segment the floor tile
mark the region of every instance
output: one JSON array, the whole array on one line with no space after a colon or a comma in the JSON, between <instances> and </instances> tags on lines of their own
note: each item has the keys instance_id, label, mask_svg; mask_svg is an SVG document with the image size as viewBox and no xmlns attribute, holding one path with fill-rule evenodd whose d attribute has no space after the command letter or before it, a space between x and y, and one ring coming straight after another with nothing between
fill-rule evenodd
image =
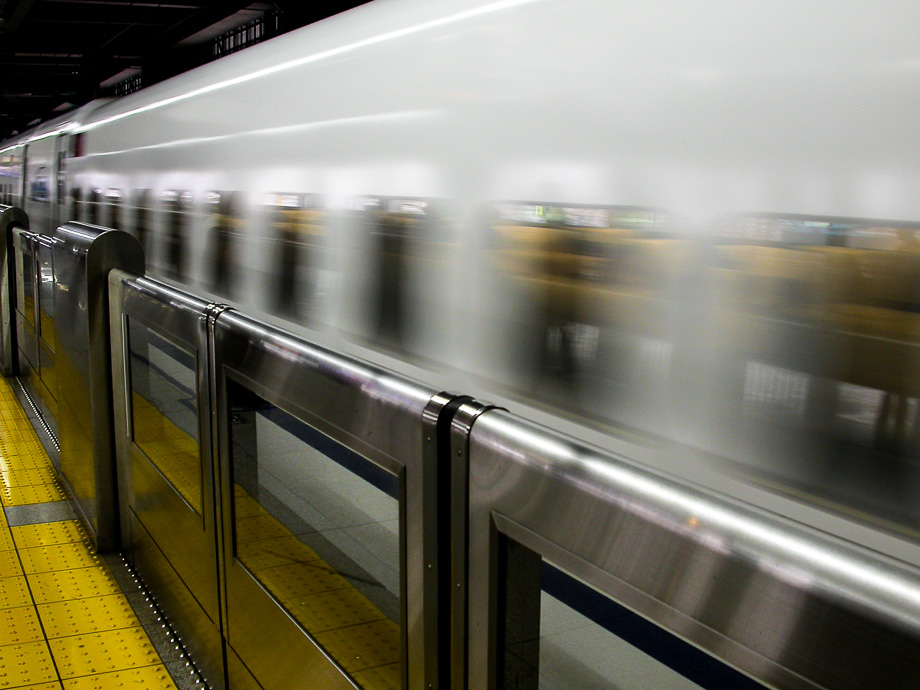
<instances>
[{"instance_id":1,"label":"floor tile","mask_svg":"<svg viewBox=\"0 0 920 690\"><path fill-rule=\"evenodd\" d=\"M138 626L132 628L52 639L48 641L59 673L62 679L109 672L159 664L160 659L143 629Z\"/></svg>"},{"instance_id":2,"label":"floor tile","mask_svg":"<svg viewBox=\"0 0 920 690\"><path fill-rule=\"evenodd\" d=\"M0 646L0 689L14 688L53 681L58 678L46 641L40 641L23 644Z\"/></svg>"},{"instance_id":3,"label":"floor tile","mask_svg":"<svg viewBox=\"0 0 920 690\"><path fill-rule=\"evenodd\" d=\"M79 635L138 626L140 624L125 596L119 594L81 599L77 599L38 605L38 612L48 639L73 635Z\"/></svg>"}]
</instances>

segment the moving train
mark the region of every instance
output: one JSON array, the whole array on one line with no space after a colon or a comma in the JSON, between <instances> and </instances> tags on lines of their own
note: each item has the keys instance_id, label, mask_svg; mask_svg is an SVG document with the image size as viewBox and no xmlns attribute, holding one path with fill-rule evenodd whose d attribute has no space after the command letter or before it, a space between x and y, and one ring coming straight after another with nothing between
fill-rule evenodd
<instances>
[{"instance_id":1,"label":"moving train","mask_svg":"<svg viewBox=\"0 0 920 690\"><path fill-rule=\"evenodd\" d=\"M636 456L694 481L729 476L832 506L899 530L917 527L915 458L920 426L920 9L901 2L626 3L591 0L379 0L119 99L94 102L0 145L0 201L21 206L43 235L70 219L123 229L141 240L151 276L261 315L318 343L429 382L528 410L540 422L616 450L643 448ZM684 448L680 463L665 448Z\"/></svg>"}]
</instances>

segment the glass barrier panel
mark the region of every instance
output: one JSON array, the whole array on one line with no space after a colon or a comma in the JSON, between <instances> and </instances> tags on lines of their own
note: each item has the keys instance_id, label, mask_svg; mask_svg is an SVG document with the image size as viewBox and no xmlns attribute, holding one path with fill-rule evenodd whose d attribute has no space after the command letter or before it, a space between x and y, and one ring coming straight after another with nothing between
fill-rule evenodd
<instances>
[{"instance_id":1,"label":"glass barrier panel","mask_svg":"<svg viewBox=\"0 0 920 690\"><path fill-rule=\"evenodd\" d=\"M54 308L53 304L54 294L54 276L51 246L37 243L39 289L38 293L39 301L40 336L53 353L56 348L56 336L54 328Z\"/></svg>"},{"instance_id":2,"label":"glass barrier panel","mask_svg":"<svg viewBox=\"0 0 920 690\"><path fill-rule=\"evenodd\" d=\"M762 690L764 686L627 608L591 586L514 541L504 537L502 551L503 571L500 598L504 621L499 686L536 690L593 690L606 688L620 690L713 690L727 688L738 690Z\"/></svg>"},{"instance_id":3,"label":"glass barrier panel","mask_svg":"<svg viewBox=\"0 0 920 690\"><path fill-rule=\"evenodd\" d=\"M33 277L33 265L31 252L16 251L16 265L17 273L21 278L18 283L17 298L17 306L19 311L28 323L34 327L35 323L34 311L35 305Z\"/></svg>"},{"instance_id":4,"label":"glass barrier panel","mask_svg":"<svg viewBox=\"0 0 920 690\"><path fill-rule=\"evenodd\" d=\"M400 479L228 378L234 527L234 553L237 559L318 644L363 688L396 687L401 686L400 565Z\"/></svg>"},{"instance_id":5,"label":"glass barrier panel","mask_svg":"<svg viewBox=\"0 0 920 690\"><path fill-rule=\"evenodd\" d=\"M197 367L194 353L166 339L134 319L130 319L128 325L132 398L133 441L186 501L200 515L202 511L202 479L199 446L197 389L196 385Z\"/></svg>"}]
</instances>

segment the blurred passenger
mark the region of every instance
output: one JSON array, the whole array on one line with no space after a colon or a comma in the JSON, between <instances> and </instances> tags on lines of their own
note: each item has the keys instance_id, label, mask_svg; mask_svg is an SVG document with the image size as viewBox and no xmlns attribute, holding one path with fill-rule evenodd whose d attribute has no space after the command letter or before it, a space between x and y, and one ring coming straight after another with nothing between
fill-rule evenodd
<instances>
[{"instance_id":1,"label":"blurred passenger","mask_svg":"<svg viewBox=\"0 0 920 690\"><path fill-rule=\"evenodd\" d=\"M270 196L268 203L270 216L269 225L270 240L274 243L271 297L271 307L273 312L284 317L309 322L313 320L318 280L319 253L325 234L325 215L321 209L312 207L315 203L307 196L296 194L276 194Z\"/></svg>"},{"instance_id":2,"label":"blurred passenger","mask_svg":"<svg viewBox=\"0 0 920 690\"><path fill-rule=\"evenodd\" d=\"M374 296L376 303L374 310L374 337L378 340L400 350L404 346L405 336L405 320L403 291L406 280L406 266L410 232L419 219L396 213L382 213L376 220L374 234L377 244L374 253L378 260Z\"/></svg>"},{"instance_id":3,"label":"blurred passenger","mask_svg":"<svg viewBox=\"0 0 920 690\"><path fill-rule=\"evenodd\" d=\"M364 226L369 232L371 261L367 293L370 299L369 336L379 344L403 352L417 353L427 331L432 330L430 322L437 317L429 308L437 303L438 284L447 278L445 271L438 275L438 267L447 264L440 252L446 237L446 221L427 200L390 198L379 200L379 206L367 205L362 212Z\"/></svg>"},{"instance_id":4,"label":"blurred passenger","mask_svg":"<svg viewBox=\"0 0 920 690\"><path fill-rule=\"evenodd\" d=\"M916 232L914 229L906 228L899 228L897 232L900 243L899 250L901 251L914 252L920 252L920 241L918 241Z\"/></svg>"},{"instance_id":5,"label":"blurred passenger","mask_svg":"<svg viewBox=\"0 0 920 690\"><path fill-rule=\"evenodd\" d=\"M99 220L100 190L96 188L92 188L87 198L85 206L86 210L85 221L90 224L98 224Z\"/></svg>"},{"instance_id":6,"label":"blurred passenger","mask_svg":"<svg viewBox=\"0 0 920 690\"><path fill-rule=\"evenodd\" d=\"M149 253L152 248L150 242L152 217L151 219L150 196L150 191L145 189L135 191L134 200L134 205L135 209L133 230L135 236L138 240L148 261L150 260Z\"/></svg>"},{"instance_id":7,"label":"blurred passenger","mask_svg":"<svg viewBox=\"0 0 920 690\"><path fill-rule=\"evenodd\" d=\"M74 186L71 190L69 207L65 221L80 221L81 210L82 189L78 186Z\"/></svg>"},{"instance_id":8,"label":"blurred passenger","mask_svg":"<svg viewBox=\"0 0 920 690\"><path fill-rule=\"evenodd\" d=\"M208 281L210 291L232 298L231 292L234 282L235 268L233 254L235 245L242 231L242 219L240 215L237 194L230 192L213 192L208 195L209 212L208 251L210 276Z\"/></svg>"},{"instance_id":9,"label":"blurred passenger","mask_svg":"<svg viewBox=\"0 0 920 690\"><path fill-rule=\"evenodd\" d=\"M107 218L107 226L116 229L122 229L121 206L122 199L120 190L116 189L109 189L106 193L106 200L108 209Z\"/></svg>"},{"instance_id":10,"label":"blurred passenger","mask_svg":"<svg viewBox=\"0 0 920 690\"><path fill-rule=\"evenodd\" d=\"M188 230L191 221L192 201L192 194L186 191L169 191L164 194L165 227L163 256L165 273L171 278L178 281L185 281L187 274L186 264L187 260L186 249Z\"/></svg>"}]
</instances>

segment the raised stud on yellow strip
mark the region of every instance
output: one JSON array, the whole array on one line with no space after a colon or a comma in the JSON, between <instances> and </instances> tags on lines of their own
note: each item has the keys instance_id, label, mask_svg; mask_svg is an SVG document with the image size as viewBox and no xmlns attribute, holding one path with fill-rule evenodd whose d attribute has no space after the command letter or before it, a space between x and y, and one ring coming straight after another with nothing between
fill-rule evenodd
<instances>
[{"instance_id":1,"label":"raised stud on yellow strip","mask_svg":"<svg viewBox=\"0 0 920 690\"><path fill-rule=\"evenodd\" d=\"M143 629L139 626L120 630L58 638L48 641L58 670L63 679L153 665L160 663L160 659Z\"/></svg>"},{"instance_id":2,"label":"raised stud on yellow strip","mask_svg":"<svg viewBox=\"0 0 920 690\"><path fill-rule=\"evenodd\" d=\"M46 641L40 641L23 644L0 646L0 688L14 688L52 681L58 679Z\"/></svg>"},{"instance_id":3,"label":"raised stud on yellow strip","mask_svg":"<svg viewBox=\"0 0 920 690\"><path fill-rule=\"evenodd\" d=\"M77 678L65 681L64 686L66 690L107 690L111 688L145 690L174 690L176 686L171 679L164 665L154 665L145 667Z\"/></svg>"},{"instance_id":4,"label":"raised stud on yellow strip","mask_svg":"<svg viewBox=\"0 0 920 690\"><path fill-rule=\"evenodd\" d=\"M64 521L12 527L12 534L19 548L29 548L70 543L83 543L86 539L86 535L79 522L75 520Z\"/></svg>"}]
</instances>

